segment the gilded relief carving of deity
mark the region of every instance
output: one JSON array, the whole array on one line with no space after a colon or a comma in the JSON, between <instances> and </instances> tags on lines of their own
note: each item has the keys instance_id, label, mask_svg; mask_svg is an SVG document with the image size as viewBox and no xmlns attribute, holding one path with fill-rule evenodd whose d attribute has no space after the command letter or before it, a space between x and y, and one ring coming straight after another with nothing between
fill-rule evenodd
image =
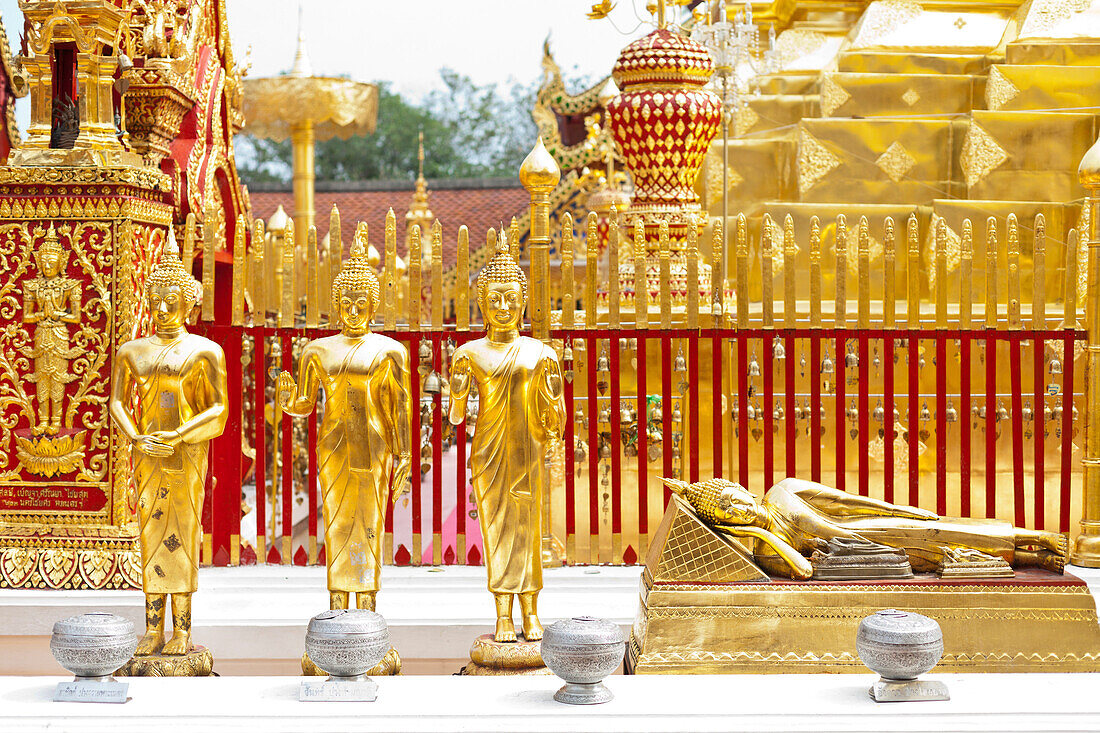
<instances>
[{"instance_id":1,"label":"gilded relief carving of deity","mask_svg":"<svg viewBox=\"0 0 1100 733\"><path fill-rule=\"evenodd\" d=\"M29 355L34 361L34 370L26 379L35 384L38 419L32 430L34 435L57 435L61 429L65 386L75 378L69 371L69 360L80 354L80 349L70 347L70 325L79 324L81 305L81 283L64 275L68 256L62 248L55 230L52 225L34 257L40 274L37 278L25 282L23 289L24 301L23 323L34 324L34 345Z\"/></svg>"}]
</instances>

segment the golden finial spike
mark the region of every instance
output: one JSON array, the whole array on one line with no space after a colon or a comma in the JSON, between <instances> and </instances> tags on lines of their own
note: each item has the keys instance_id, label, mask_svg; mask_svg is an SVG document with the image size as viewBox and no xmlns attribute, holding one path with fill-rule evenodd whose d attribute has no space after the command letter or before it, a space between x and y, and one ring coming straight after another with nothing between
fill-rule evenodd
<instances>
[{"instance_id":1,"label":"golden finial spike","mask_svg":"<svg viewBox=\"0 0 1100 733\"><path fill-rule=\"evenodd\" d=\"M698 229L694 216L689 215L688 220L686 263L687 287L687 327L693 330L698 328L700 283L699 272Z\"/></svg>"},{"instance_id":2,"label":"golden finial spike","mask_svg":"<svg viewBox=\"0 0 1100 733\"><path fill-rule=\"evenodd\" d=\"M197 225L196 215L192 212L187 215L184 226L184 244L181 259L185 269L189 272L192 272L195 247L195 241ZM175 241L174 231L170 232L173 241Z\"/></svg>"},{"instance_id":3,"label":"golden finial spike","mask_svg":"<svg viewBox=\"0 0 1100 733\"><path fill-rule=\"evenodd\" d=\"M368 252L369 242L369 228L367 222L359 221L357 223L352 245L349 253L351 257L366 257Z\"/></svg>"},{"instance_id":4,"label":"golden finial spike","mask_svg":"<svg viewBox=\"0 0 1100 733\"><path fill-rule=\"evenodd\" d=\"M409 231L408 268L408 294L406 302L406 313L410 329L414 331L421 330L420 316L421 312L422 273L421 229L419 224L413 224Z\"/></svg>"},{"instance_id":5,"label":"golden finial spike","mask_svg":"<svg viewBox=\"0 0 1100 733\"><path fill-rule=\"evenodd\" d=\"M295 224L293 219L288 218L284 231L282 254L281 258L282 272L282 283L279 319L280 327L294 327L295 310L294 295L295 269Z\"/></svg>"},{"instance_id":6,"label":"golden finial spike","mask_svg":"<svg viewBox=\"0 0 1100 733\"><path fill-rule=\"evenodd\" d=\"M997 304L998 300L997 289L997 275L999 242L996 217L991 216L987 218L986 231L986 304L985 323L987 328L996 328L998 324Z\"/></svg>"},{"instance_id":7,"label":"golden finial spike","mask_svg":"<svg viewBox=\"0 0 1100 733\"><path fill-rule=\"evenodd\" d=\"M265 243L266 237L263 219L256 219L253 223L253 227L251 243L252 267L251 277L253 316L253 325L263 325L266 319L267 303L266 299L267 281L265 266Z\"/></svg>"},{"instance_id":8,"label":"golden finial spike","mask_svg":"<svg viewBox=\"0 0 1100 733\"><path fill-rule=\"evenodd\" d=\"M912 214L907 218L906 229L906 240L907 260L906 264L907 280L907 318L910 328L918 327L920 320L920 256L918 222L916 215Z\"/></svg>"},{"instance_id":9,"label":"golden finial spike","mask_svg":"<svg viewBox=\"0 0 1100 733\"><path fill-rule=\"evenodd\" d=\"M947 240L947 229L946 220L942 217L937 217L934 236L936 303L936 318L937 328L947 328L947 258L946 252Z\"/></svg>"},{"instance_id":10,"label":"golden finial spike","mask_svg":"<svg viewBox=\"0 0 1100 733\"><path fill-rule=\"evenodd\" d=\"M1007 258L1008 324L1011 329L1022 329L1021 306L1021 293L1020 252L1018 222L1015 213L1010 213L1007 220Z\"/></svg>"},{"instance_id":11,"label":"golden finial spike","mask_svg":"<svg viewBox=\"0 0 1100 733\"><path fill-rule=\"evenodd\" d=\"M306 259L306 327L316 327L320 325L320 307L321 295L318 291L319 275L319 259L318 252L317 231L315 226L310 225L307 232Z\"/></svg>"},{"instance_id":12,"label":"golden finial spike","mask_svg":"<svg viewBox=\"0 0 1100 733\"><path fill-rule=\"evenodd\" d=\"M1077 228L1071 228L1067 237L1065 257L1065 274L1063 283L1064 315L1062 326L1063 329L1071 330L1076 329L1078 314L1078 268L1079 234Z\"/></svg>"},{"instance_id":13,"label":"golden finial spike","mask_svg":"<svg viewBox=\"0 0 1100 733\"><path fill-rule=\"evenodd\" d=\"M437 219L433 224L431 230L431 315L433 328L442 329L443 325L442 260L442 223Z\"/></svg>"},{"instance_id":14,"label":"golden finial spike","mask_svg":"<svg viewBox=\"0 0 1100 733\"><path fill-rule=\"evenodd\" d=\"M810 240L809 247L810 269L810 322L812 327L818 327L822 326L821 312L822 290L821 257L821 237L820 220L815 214L810 221Z\"/></svg>"},{"instance_id":15,"label":"golden finial spike","mask_svg":"<svg viewBox=\"0 0 1100 733\"><path fill-rule=\"evenodd\" d=\"M574 276L574 223L571 213L567 211L562 214L561 221L561 249L560 272L562 308L562 328L570 329L574 328L576 298Z\"/></svg>"},{"instance_id":16,"label":"golden finial spike","mask_svg":"<svg viewBox=\"0 0 1100 733\"><path fill-rule=\"evenodd\" d=\"M835 264L835 279L834 320L836 326L843 328L847 322L847 300L846 285L848 270L847 258L848 252L848 233L845 215L841 214L836 217Z\"/></svg>"},{"instance_id":17,"label":"golden finial spike","mask_svg":"<svg viewBox=\"0 0 1100 733\"><path fill-rule=\"evenodd\" d=\"M762 251L765 256L771 257L773 245L773 230L774 224L770 214L765 213L763 217L762 234Z\"/></svg>"},{"instance_id":18,"label":"golden finial spike","mask_svg":"<svg viewBox=\"0 0 1100 733\"><path fill-rule=\"evenodd\" d=\"M795 277L795 259L797 250L796 246L793 217L788 213L784 218L783 276L784 284L784 312L783 316L785 328L791 328L795 327L795 302L796 298Z\"/></svg>"},{"instance_id":19,"label":"golden finial spike","mask_svg":"<svg viewBox=\"0 0 1100 733\"><path fill-rule=\"evenodd\" d=\"M973 228L971 219L967 218L963 220L960 248L960 261L959 268L960 290L959 306L960 310L960 325L964 330L970 328L972 323L972 266L973 244Z\"/></svg>"},{"instance_id":20,"label":"golden finial spike","mask_svg":"<svg viewBox=\"0 0 1100 733\"><path fill-rule=\"evenodd\" d=\"M498 252L498 236L497 231L491 227L487 230L486 239L486 246L489 252Z\"/></svg>"},{"instance_id":21,"label":"golden finial spike","mask_svg":"<svg viewBox=\"0 0 1100 733\"><path fill-rule=\"evenodd\" d=\"M598 242L599 238L598 217L595 212L590 212L587 217L586 238L585 292L584 303L586 328L597 328L597 315L596 304L598 277Z\"/></svg>"},{"instance_id":22,"label":"golden finial spike","mask_svg":"<svg viewBox=\"0 0 1100 733\"><path fill-rule=\"evenodd\" d=\"M608 268L610 274L608 280L608 326L614 329L619 327L621 312L621 294L620 283L617 273L619 268L620 232L621 224L619 214L616 208L612 206L609 216L609 223Z\"/></svg>"},{"instance_id":23,"label":"golden finial spike","mask_svg":"<svg viewBox=\"0 0 1100 733\"><path fill-rule=\"evenodd\" d=\"M1040 213L1035 216L1033 228L1034 235L1032 259L1032 294L1033 298L1032 309L1032 325L1037 331L1046 329L1045 260L1045 248L1046 240L1044 215Z\"/></svg>"},{"instance_id":24,"label":"golden finial spike","mask_svg":"<svg viewBox=\"0 0 1100 733\"><path fill-rule=\"evenodd\" d=\"M423 179L423 169L425 157L424 152L424 136L423 131L418 131L418 179Z\"/></svg>"},{"instance_id":25,"label":"golden finial spike","mask_svg":"<svg viewBox=\"0 0 1100 733\"><path fill-rule=\"evenodd\" d=\"M771 327L774 322L773 282L774 278L774 253L775 245L774 241L775 227L773 219L769 214L765 213L762 222L761 271L761 279L762 293L761 300L763 323L764 327Z\"/></svg>"},{"instance_id":26,"label":"golden finial spike","mask_svg":"<svg viewBox=\"0 0 1100 733\"><path fill-rule=\"evenodd\" d=\"M513 258L518 262L519 260L519 227L517 217L512 217L509 227L508 234L508 240L509 250Z\"/></svg>"},{"instance_id":27,"label":"golden finial spike","mask_svg":"<svg viewBox=\"0 0 1100 733\"><path fill-rule=\"evenodd\" d=\"M244 322L244 300L246 269L247 265L246 252L247 221L243 215L239 215L236 222L233 251L233 262L231 304L231 325L242 326Z\"/></svg>"},{"instance_id":28,"label":"golden finial spike","mask_svg":"<svg viewBox=\"0 0 1100 733\"><path fill-rule=\"evenodd\" d=\"M722 267L725 263L723 259L723 246L724 240L723 221L720 217L713 220L710 253L711 275L711 295L710 312L713 326L718 326L717 320L722 312L725 278L726 273L722 272Z\"/></svg>"},{"instance_id":29,"label":"golden finial spike","mask_svg":"<svg viewBox=\"0 0 1100 733\"><path fill-rule=\"evenodd\" d=\"M337 252L337 260L342 259L342 245L341 216L337 206L333 204L330 211L329 236L329 250Z\"/></svg>"},{"instance_id":30,"label":"golden finial spike","mask_svg":"<svg viewBox=\"0 0 1100 733\"><path fill-rule=\"evenodd\" d=\"M385 296L384 311L384 326L386 330L392 331L396 329L398 299L396 261L396 215L391 207L387 213L384 226L385 252L384 279L383 288Z\"/></svg>"},{"instance_id":31,"label":"golden finial spike","mask_svg":"<svg viewBox=\"0 0 1100 733\"><path fill-rule=\"evenodd\" d=\"M666 219L661 219L658 227L660 282L660 304L662 329L671 329L671 318L672 312L671 291L670 256L670 246L668 222Z\"/></svg>"},{"instance_id":32,"label":"golden finial spike","mask_svg":"<svg viewBox=\"0 0 1100 733\"><path fill-rule=\"evenodd\" d=\"M748 228L746 216L742 213L738 215L736 226L736 300L737 324L741 329L748 326L748 294L749 284L748 241ZM722 319L726 319L724 286L723 290L723 308Z\"/></svg>"},{"instance_id":33,"label":"golden finial spike","mask_svg":"<svg viewBox=\"0 0 1100 733\"><path fill-rule=\"evenodd\" d=\"M889 216L885 218L883 226L884 234L884 300L883 319L885 328L891 328L895 327L896 311L896 267L895 263L896 253L896 244L895 227L893 218Z\"/></svg>"},{"instance_id":34,"label":"golden finial spike","mask_svg":"<svg viewBox=\"0 0 1100 733\"><path fill-rule=\"evenodd\" d=\"M214 317L214 296L215 254L217 233L215 229L216 211L212 206L208 206L205 212L204 219L203 257L202 270L202 284L203 300L201 308L201 319L207 321L212 321Z\"/></svg>"},{"instance_id":35,"label":"golden finial spike","mask_svg":"<svg viewBox=\"0 0 1100 733\"><path fill-rule=\"evenodd\" d=\"M469 306L469 232L467 226L463 225L459 227L458 235L456 261L455 299L456 307L456 328L460 331L469 331L469 321L470 317Z\"/></svg>"}]
</instances>

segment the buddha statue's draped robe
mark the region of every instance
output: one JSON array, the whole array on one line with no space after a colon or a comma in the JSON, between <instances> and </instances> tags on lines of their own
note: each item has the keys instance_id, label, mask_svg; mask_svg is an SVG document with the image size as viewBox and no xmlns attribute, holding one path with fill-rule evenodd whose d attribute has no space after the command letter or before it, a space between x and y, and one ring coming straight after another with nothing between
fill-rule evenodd
<instances>
[{"instance_id":1,"label":"buddha statue's draped robe","mask_svg":"<svg viewBox=\"0 0 1100 733\"><path fill-rule=\"evenodd\" d=\"M372 333L360 337L332 336L312 342L303 350L299 387L314 396L318 385L324 389L325 401L317 448L323 513L328 590L332 591L359 592L379 591L385 515L395 454L407 449L410 441L408 423L399 424L397 414L410 415L407 358L404 347L393 339Z\"/></svg>"},{"instance_id":2,"label":"buddha statue's draped robe","mask_svg":"<svg viewBox=\"0 0 1100 733\"><path fill-rule=\"evenodd\" d=\"M140 340L154 345L150 360L131 360L125 344L118 357L127 359L137 404L133 414L135 426L140 434L178 430L184 439L169 457L153 457L137 449L133 451L134 478L140 522L143 591L147 594L193 593L197 588L197 576L202 536L201 517L207 468L209 439L222 431L226 420L225 412L217 403L219 396L226 394L225 373L216 369L209 355L222 352L216 344L202 337L186 333L172 341L164 342L155 337Z\"/></svg>"},{"instance_id":3,"label":"buddha statue's draped robe","mask_svg":"<svg viewBox=\"0 0 1100 733\"><path fill-rule=\"evenodd\" d=\"M479 404L470 456L472 483L483 540L489 592L516 594L542 590L542 511L547 473L543 463L547 441L557 437L545 425L562 426L565 410L563 397L553 395L547 385L547 371L559 369L555 353L536 339L521 336L507 344L496 344L484 338L458 348L455 361L466 355L471 361L471 374L478 388Z\"/></svg>"},{"instance_id":4,"label":"buddha statue's draped robe","mask_svg":"<svg viewBox=\"0 0 1100 733\"><path fill-rule=\"evenodd\" d=\"M806 556L813 552L812 538L825 540L850 538L856 535L870 541L905 550L915 571L933 572L941 565L945 547L974 549L1015 564L1015 528L1011 523L999 520L938 517L931 512L900 505L894 505L843 492L808 481L789 478L773 486L766 494L762 503L770 521L769 529ZM755 553L768 568L786 567L775 555L774 550L761 541L755 541Z\"/></svg>"}]
</instances>

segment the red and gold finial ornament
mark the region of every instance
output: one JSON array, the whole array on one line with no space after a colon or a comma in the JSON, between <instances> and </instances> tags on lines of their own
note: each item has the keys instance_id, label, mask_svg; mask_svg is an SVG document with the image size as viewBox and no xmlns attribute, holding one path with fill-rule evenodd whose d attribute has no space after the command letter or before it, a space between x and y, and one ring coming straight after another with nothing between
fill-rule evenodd
<instances>
[{"instance_id":1,"label":"red and gold finial ornament","mask_svg":"<svg viewBox=\"0 0 1100 733\"><path fill-rule=\"evenodd\" d=\"M720 97L705 87L714 71L713 62L706 47L671 29L659 28L624 47L614 67L613 78L621 92L607 104L607 122L634 184L633 200L623 223L642 217L647 261L645 286L653 299L660 291L661 279L657 258L661 221L667 221L672 300L682 302L687 294L687 239L690 226L701 228L704 219L694 185L710 145L719 130L722 112ZM633 267L620 267L619 280L623 292L638 292L642 284L634 282ZM710 296L710 276L709 267L699 266L699 295Z\"/></svg>"},{"instance_id":2,"label":"red and gold finial ornament","mask_svg":"<svg viewBox=\"0 0 1100 733\"><path fill-rule=\"evenodd\" d=\"M694 184L710 144L717 133L721 122L721 101L715 93L704 87L713 73L713 63L706 47L670 29L657 29L623 48L613 70L613 77L622 92L608 104L607 115L611 132L622 153L635 185L632 213L679 213L700 209Z\"/></svg>"}]
</instances>

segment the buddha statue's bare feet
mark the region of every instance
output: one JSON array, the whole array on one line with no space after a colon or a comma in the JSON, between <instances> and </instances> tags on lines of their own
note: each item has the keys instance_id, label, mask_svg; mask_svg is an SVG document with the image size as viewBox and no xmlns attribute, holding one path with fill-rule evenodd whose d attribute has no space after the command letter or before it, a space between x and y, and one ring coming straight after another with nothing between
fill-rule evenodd
<instances>
[{"instance_id":1,"label":"buddha statue's bare feet","mask_svg":"<svg viewBox=\"0 0 1100 733\"><path fill-rule=\"evenodd\" d=\"M1064 574L1065 570L1066 556L1044 550L1038 552L1039 566L1049 571L1060 574Z\"/></svg>"},{"instance_id":2,"label":"buddha statue's bare feet","mask_svg":"<svg viewBox=\"0 0 1100 733\"><path fill-rule=\"evenodd\" d=\"M163 654L168 655L184 655L191 651L192 647L191 641L191 637L189 633L177 633L163 646Z\"/></svg>"},{"instance_id":3,"label":"buddha statue's bare feet","mask_svg":"<svg viewBox=\"0 0 1100 733\"><path fill-rule=\"evenodd\" d=\"M523 628L524 637L526 641L540 641L543 636L543 627L535 614L524 615L522 624Z\"/></svg>"},{"instance_id":4,"label":"buddha statue's bare feet","mask_svg":"<svg viewBox=\"0 0 1100 733\"><path fill-rule=\"evenodd\" d=\"M161 650L164 645L163 631L158 630L156 631L148 631L141 639L138 643L135 652L134 656L149 656L157 654Z\"/></svg>"},{"instance_id":5,"label":"buddha statue's bare feet","mask_svg":"<svg viewBox=\"0 0 1100 733\"><path fill-rule=\"evenodd\" d=\"M496 628L494 636L494 641L501 643L517 641L514 624L511 618L498 618L496 624Z\"/></svg>"}]
</instances>

